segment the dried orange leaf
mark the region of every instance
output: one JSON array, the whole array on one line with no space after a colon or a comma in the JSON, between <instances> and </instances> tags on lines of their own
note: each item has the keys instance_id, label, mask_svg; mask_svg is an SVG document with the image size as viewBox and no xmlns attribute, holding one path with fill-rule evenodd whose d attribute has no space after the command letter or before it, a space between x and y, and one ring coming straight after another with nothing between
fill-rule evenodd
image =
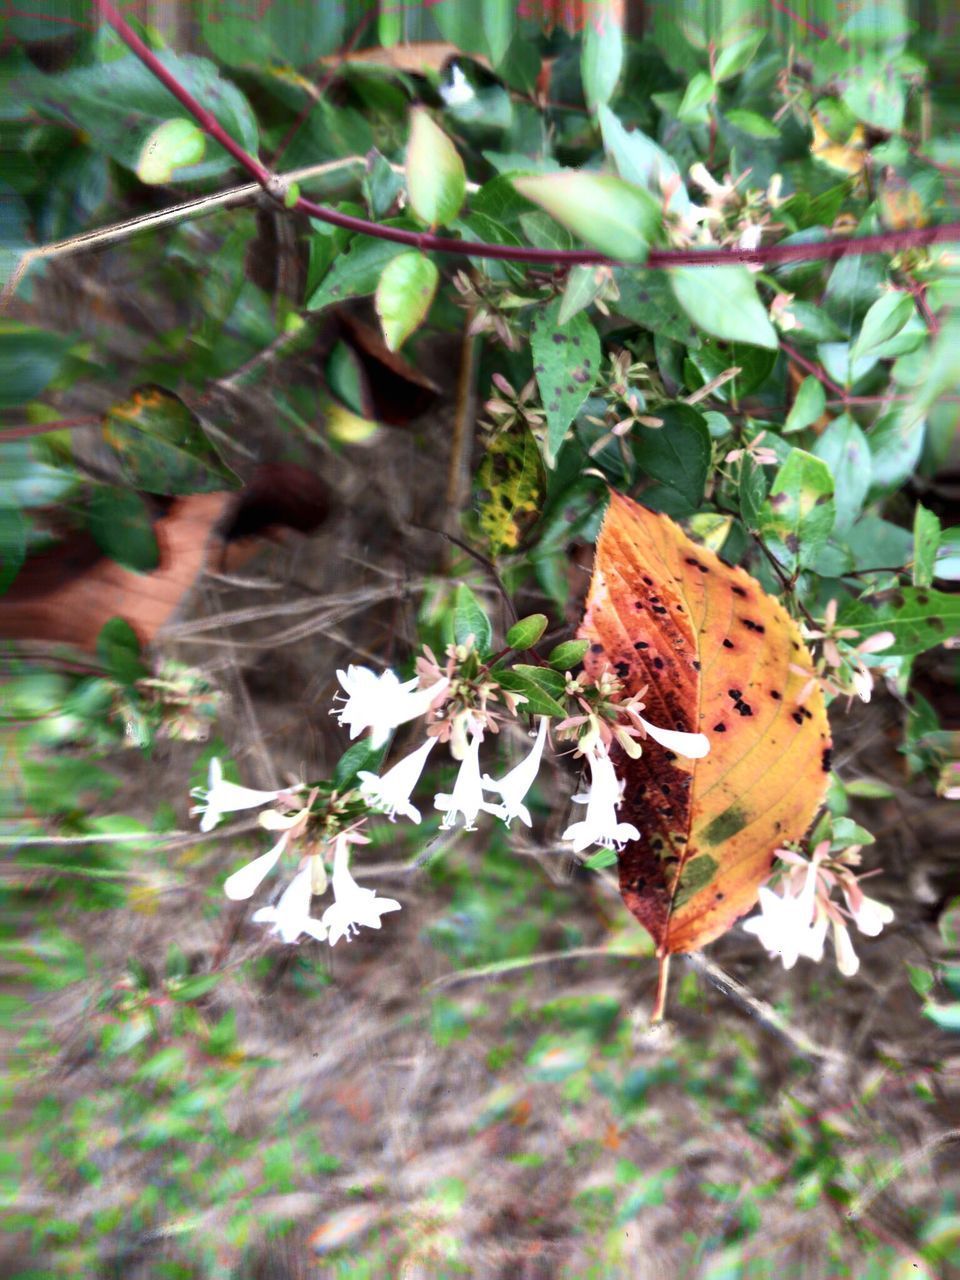
<instances>
[{"instance_id":1,"label":"dried orange leaf","mask_svg":"<svg viewBox=\"0 0 960 1280\"><path fill-rule=\"evenodd\" d=\"M627 784L618 816L642 833L618 855L620 887L627 906L653 937L660 957L696 950L722 934L753 905L777 847L804 834L823 798L830 765L829 727L819 686L810 687L812 660L791 617L746 571L726 565L712 552L692 542L673 521L614 493L597 542L594 572L580 636L591 643L583 664L592 677L607 667L623 679L630 694L647 685L645 718L664 728L706 733L712 749L700 760L681 759L648 738L637 761L613 746L614 767Z\"/></svg>"}]
</instances>

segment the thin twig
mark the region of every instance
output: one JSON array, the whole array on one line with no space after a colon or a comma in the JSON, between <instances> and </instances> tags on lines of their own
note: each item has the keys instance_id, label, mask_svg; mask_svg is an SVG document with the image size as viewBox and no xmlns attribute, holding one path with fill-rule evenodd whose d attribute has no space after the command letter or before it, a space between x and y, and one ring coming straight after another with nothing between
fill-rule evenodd
<instances>
[{"instance_id":1,"label":"thin twig","mask_svg":"<svg viewBox=\"0 0 960 1280\"><path fill-rule=\"evenodd\" d=\"M817 379L821 384L840 398L842 403L846 403L847 397L846 390L836 382L819 366L812 362L781 339L780 346L789 357L803 370Z\"/></svg>"},{"instance_id":2,"label":"thin twig","mask_svg":"<svg viewBox=\"0 0 960 1280\"><path fill-rule=\"evenodd\" d=\"M803 1032L790 1026L772 1006L757 997L735 978L700 952L693 952L685 955L688 965L704 976L719 990L796 1048L804 1056L832 1062L846 1062L846 1056L843 1052L818 1045Z\"/></svg>"},{"instance_id":3,"label":"thin twig","mask_svg":"<svg viewBox=\"0 0 960 1280\"><path fill-rule=\"evenodd\" d=\"M564 951L538 953L527 957L519 957L446 974L428 984L428 989L446 988L464 982L495 977L519 970L551 963L589 958L604 957L621 961L625 959L637 959L648 960L649 956L640 956L632 952L625 952L600 945L574 948Z\"/></svg>"},{"instance_id":4,"label":"thin twig","mask_svg":"<svg viewBox=\"0 0 960 1280\"><path fill-rule=\"evenodd\" d=\"M274 198L288 207L335 226L417 249L460 256L556 265L613 264L617 261L597 251L544 249L528 246L518 247L482 242L472 242L394 227L388 227L300 197L287 206L285 199L290 185L245 151L225 130L216 118L182 85L133 30L110 0L96 0L96 8L125 44L189 112L206 133L217 142ZM712 265L737 263L766 265L807 260L830 260L851 254L894 252L910 247L960 239L960 224L943 224L854 238L841 236L811 244L781 244L753 249L729 248L682 250L651 250L645 264L650 268L689 265Z\"/></svg>"},{"instance_id":5,"label":"thin twig","mask_svg":"<svg viewBox=\"0 0 960 1280\"><path fill-rule=\"evenodd\" d=\"M78 418L31 424L19 424L8 427L0 425L0 443L18 439L22 439L63 430L71 430L99 423L100 418L91 414Z\"/></svg>"},{"instance_id":6,"label":"thin twig","mask_svg":"<svg viewBox=\"0 0 960 1280\"><path fill-rule=\"evenodd\" d=\"M875 1199L894 1181L923 1163L940 1147L950 1143L960 1141L960 1129L951 1129L929 1139L905 1157L892 1160L880 1174L873 1180L872 1184L858 1195L845 1214L849 1220L855 1220L863 1215Z\"/></svg>"}]
</instances>

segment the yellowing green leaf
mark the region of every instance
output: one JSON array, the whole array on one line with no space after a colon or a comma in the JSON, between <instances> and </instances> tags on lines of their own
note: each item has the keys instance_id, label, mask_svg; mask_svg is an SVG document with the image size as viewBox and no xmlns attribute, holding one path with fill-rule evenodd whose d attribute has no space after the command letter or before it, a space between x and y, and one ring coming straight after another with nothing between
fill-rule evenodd
<instances>
[{"instance_id":1,"label":"yellowing green leaf","mask_svg":"<svg viewBox=\"0 0 960 1280\"><path fill-rule=\"evenodd\" d=\"M136 173L143 183L156 185L163 184L171 180L174 170L199 163L205 154L205 134L191 121L180 117L162 122L144 141L136 166Z\"/></svg>"},{"instance_id":2,"label":"yellowing green leaf","mask_svg":"<svg viewBox=\"0 0 960 1280\"><path fill-rule=\"evenodd\" d=\"M392 351L396 351L424 319L434 298L440 274L434 262L419 251L410 251L394 257L384 269L376 290L375 303L387 347Z\"/></svg>"},{"instance_id":3,"label":"yellowing green leaf","mask_svg":"<svg viewBox=\"0 0 960 1280\"><path fill-rule=\"evenodd\" d=\"M411 130L406 159L406 179L410 207L420 220L431 226L448 224L457 216L463 203L466 187L466 177L463 163L453 143L424 109L418 107L413 110L411 117Z\"/></svg>"},{"instance_id":4,"label":"yellowing green leaf","mask_svg":"<svg viewBox=\"0 0 960 1280\"><path fill-rule=\"evenodd\" d=\"M646 258L649 242L658 232L662 218L660 204L650 194L613 176L579 171L517 177L511 180L520 194L544 209L557 221L610 257L628 261L640 261Z\"/></svg>"}]
</instances>

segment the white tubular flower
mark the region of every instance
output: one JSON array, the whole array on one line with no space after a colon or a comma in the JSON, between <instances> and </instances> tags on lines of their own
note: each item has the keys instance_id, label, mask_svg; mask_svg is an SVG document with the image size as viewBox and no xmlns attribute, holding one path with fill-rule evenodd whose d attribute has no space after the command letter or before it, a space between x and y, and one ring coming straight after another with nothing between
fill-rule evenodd
<instances>
[{"instance_id":1,"label":"white tubular flower","mask_svg":"<svg viewBox=\"0 0 960 1280\"><path fill-rule=\"evenodd\" d=\"M367 667L350 665L346 671L338 670L337 677L347 696L346 704L341 708L334 708L331 714L338 714L338 722L349 728L351 739L356 738L364 729L371 728L371 747L379 747L386 742L392 730L404 723L426 713L433 701L444 691L450 681L445 677L426 689L418 689L418 676L402 684L395 673L389 669L379 674Z\"/></svg>"},{"instance_id":2,"label":"white tubular flower","mask_svg":"<svg viewBox=\"0 0 960 1280\"><path fill-rule=\"evenodd\" d=\"M860 963L859 958L855 953L848 929L841 921L834 919L833 924L833 937L837 966L841 974L848 977L853 976L858 972Z\"/></svg>"},{"instance_id":3,"label":"white tubular flower","mask_svg":"<svg viewBox=\"0 0 960 1280\"><path fill-rule=\"evenodd\" d=\"M297 873L275 905L258 909L252 916L253 922L269 924L272 932L280 936L284 943L296 943L303 932L321 942L327 938L327 929L324 923L311 917L309 912L312 895L311 880L311 867L309 863Z\"/></svg>"},{"instance_id":4,"label":"white tubular flower","mask_svg":"<svg viewBox=\"0 0 960 1280\"><path fill-rule=\"evenodd\" d=\"M574 802L587 805L585 817L567 828L561 839L572 842L574 852L580 852L595 843L602 847L620 850L627 841L639 838L639 831L633 824L617 821L616 809L620 804L625 783L617 778L613 765L606 750L599 746L586 756L591 768L591 783L587 793L573 797Z\"/></svg>"},{"instance_id":5,"label":"white tubular flower","mask_svg":"<svg viewBox=\"0 0 960 1280\"><path fill-rule=\"evenodd\" d=\"M458 815L462 816L465 830L476 830L476 819L480 811L505 819L505 807L485 802L479 764L479 749L484 737L481 729L471 726L470 734L455 782L452 793L436 793L434 800L434 806L444 814L441 829L448 830L455 826Z\"/></svg>"},{"instance_id":6,"label":"white tubular flower","mask_svg":"<svg viewBox=\"0 0 960 1280\"><path fill-rule=\"evenodd\" d=\"M892 923L894 916L893 910L888 905L861 893L858 888L856 895L844 891L847 904L858 930L866 936L878 936L885 925Z\"/></svg>"},{"instance_id":7,"label":"white tubular flower","mask_svg":"<svg viewBox=\"0 0 960 1280\"><path fill-rule=\"evenodd\" d=\"M190 794L202 802L190 809L191 815L202 814L200 829L204 832L212 830L217 824L224 813L256 807L269 803L282 795L284 791L261 791L248 788L223 780L222 767L218 758L214 757L210 761L207 789L196 788Z\"/></svg>"},{"instance_id":8,"label":"white tubular flower","mask_svg":"<svg viewBox=\"0 0 960 1280\"><path fill-rule=\"evenodd\" d=\"M422 821L420 811L411 803L410 796L419 780L429 754L436 743L437 738L427 738L420 748L409 754L380 777L368 771L360 771L358 775L361 781L360 790L370 804L385 811L392 822L398 813L418 824Z\"/></svg>"},{"instance_id":9,"label":"white tubular flower","mask_svg":"<svg viewBox=\"0 0 960 1280\"><path fill-rule=\"evenodd\" d=\"M523 801L537 777L546 740L548 717L541 717L537 737L532 749L522 761L498 781L485 774L481 782L485 789L497 792L501 796L505 813L504 821L508 827L516 816L528 827L532 826L530 814Z\"/></svg>"},{"instance_id":10,"label":"white tubular flower","mask_svg":"<svg viewBox=\"0 0 960 1280\"><path fill-rule=\"evenodd\" d=\"M472 101L475 95L473 90L460 66L454 62L451 72L451 80L449 84L441 85L439 89L440 94L447 106L460 106Z\"/></svg>"},{"instance_id":11,"label":"white tubular flower","mask_svg":"<svg viewBox=\"0 0 960 1280\"><path fill-rule=\"evenodd\" d=\"M801 955L818 962L822 960L827 924L827 917L821 911L815 915L816 864L811 863L803 889L796 895L790 893L787 887L779 894L764 886L759 889L760 915L752 917L743 923L744 930L755 935L771 956L779 956L785 969L792 969Z\"/></svg>"},{"instance_id":12,"label":"white tubular flower","mask_svg":"<svg viewBox=\"0 0 960 1280\"><path fill-rule=\"evenodd\" d=\"M665 729L654 725L638 715L637 719L651 738L662 746L678 755L693 759L704 758L710 752L710 742L706 735Z\"/></svg>"},{"instance_id":13,"label":"white tubular flower","mask_svg":"<svg viewBox=\"0 0 960 1280\"><path fill-rule=\"evenodd\" d=\"M325 911L322 918L322 926L329 931L329 942L332 947L344 936L349 940L362 926L379 929L383 914L401 909L401 904L393 899L376 897L376 891L358 886L349 870L349 837L342 833L335 841L332 884L335 900Z\"/></svg>"},{"instance_id":14,"label":"white tubular flower","mask_svg":"<svg viewBox=\"0 0 960 1280\"><path fill-rule=\"evenodd\" d=\"M276 865L284 851L289 838L289 832L285 831L272 849L245 865L228 877L224 884L224 893L230 899L235 901L249 899Z\"/></svg>"}]
</instances>

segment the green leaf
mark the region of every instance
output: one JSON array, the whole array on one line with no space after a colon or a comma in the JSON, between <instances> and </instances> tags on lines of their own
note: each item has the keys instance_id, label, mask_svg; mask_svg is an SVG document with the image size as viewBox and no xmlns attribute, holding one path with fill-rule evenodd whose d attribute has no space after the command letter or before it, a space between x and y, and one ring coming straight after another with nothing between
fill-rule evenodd
<instances>
[{"instance_id":1,"label":"green leaf","mask_svg":"<svg viewBox=\"0 0 960 1280\"><path fill-rule=\"evenodd\" d=\"M506 643L511 649L520 650L526 650L536 644L546 629L548 622L546 615L536 613L521 619L508 630L506 637Z\"/></svg>"},{"instance_id":2,"label":"green leaf","mask_svg":"<svg viewBox=\"0 0 960 1280\"><path fill-rule=\"evenodd\" d=\"M6 322L0 325L0 409L7 409L27 403L41 394L59 373L71 343L69 339L43 330Z\"/></svg>"},{"instance_id":3,"label":"green leaf","mask_svg":"<svg viewBox=\"0 0 960 1280\"><path fill-rule=\"evenodd\" d=\"M792 571L810 563L825 544L834 524L835 515L833 478L825 462L802 450L794 448L778 472L762 514L760 533L782 564Z\"/></svg>"},{"instance_id":4,"label":"green leaf","mask_svg":"<svg viewBox=\"0 0 960 1280\"><path fill-rule=\"evenodd\" d=\"M713 78L715 82L720 83L740 73L748 66L755 56L766 35L765 31L755 31L719 50L713 63Z\"/></svg>"},{"instance_id":5,"label":"green leaf","mask_svg":"<svg viewBox=\"0 0 960 1280\"><path fill-rule=\"evenodd\" d=\"M420 220L430 226L447 225L457 216L463 203L466 189L466 176L462 160L453 143L424 108L418 107L411 112L411 128L406 157L406 179L410 207Z\"/></svg>"},{"instance_id":6,"label":"green leaf","mask_svg":"<svg viewBox=\"0 0 960 1280\"><path fill-rule=\"evenodd\" d=\"M410 251L393 257L384 269L376 290L375 305L387 347L395 352L419 326L427 315L434 298L439 280L439 271L431 259L418 251Z\"/></svg>"},{"instance_id":7,"label":"green leaf","mask_svg":"<svg viewBox=\"0 0 960 1280\"><path fill-rule=\"evenodd\" d=\"M0 595L8 589L23 565L26 555L27 524L20 510L16 507L0 506Z\"/></svg>"},{"instance_id":8,"label":"green leaf","mask_svg":"<svg viewBox=\"0 0 960 1280\"><path fill-rule=\"evenodd\" d=\"M775 124L754 112L744 109L735 108L725 113L724 118L728 124L752 137L759 139L779 139L781 133Z\"/></svg>"},{"instance_id":9,"label":"green leaf","mask_svg":"<svg viewBox=\"0 0 960 1280\"><path fill-rule=\"evenodd\" d=\"M596 267L586 264L572 266L568 274L559 309L558 319L559 325L564 325L578 313L590 305L603 289L605 281L604 273Z\"/></svg>"},{"instance_id":10,"label":"green leaf","mask_svg":"<svg viewBox=\"0 0 960 1280\"><path fill-rule=\"evenodd\" d=\"M635 273L628 269L617 269L615 275L621 298L612 306L615 311L645 329L669 339L682 343L689 348L695 348L699 341L699 334L678 302L673 292L666 272L641 270Z\"/></svg>"},{"instance_id":11,"label":"green leaf","mask_svg":"<svg viewBox=\"0 0 960 1280\"><path fill-rule=\"evenodd\" d=\"M565 705L557 699L563 694L562 686L558 696L545 686L542 675L545 670L548 674L557 676L563 685L563 677L552 670L526 666L502 670L498 669L490 672L490 678L496 681L504 689L523 696L527 699L522 708L525 713L546 715L563 719L566 715ZM540 678L534 678L531 672L539 673Z\"/></svg>"},{"instance_id":12,"label":"green leaf","mask_svg":"<svg viewBox=\"0 0 960 1280\"><path fill-rule=\"evenodd\" d=\"M689 82L676 114L682 123L691 125L708 123L709 118L709 104L714 100L716 93L716 86L710 76L704 72L697 72Z\"/></svg>"},{"instance_id":13,"label":"green leaf","mask_svg":"<svg viewBox=\"0 0 960 1280\"><path fill-rule=\"evenodd\" d=\"M516 23L516 7L512 0L482 0L482 20L483 30L493 69L499 68L507 53L513 37Z\"/></svg>"},{"instance_id":14,"label":"green leaf","mask_svg":"<svg viewBox=\"0 0 960 1280\"><path fill-rule=\"evenodd\" d=\"M886 656L912 656L937 646L960 631L960 595L944 593L928 588L904 587L900 589L862 598L840 609L837 625L855 628L863 639L882 631L891 631L895 638L894 643L882 652Z\"/></svg>"},{"instance_id":15,"label":"green leaf","mask_svg":"<svg viewBox=\"0 0 960 1280\"><path fill-rule=\"evenodd\" d=\"M141 181L150 185L162 185L170 181L176 169L198 164L203 158L206 150L206 136L191 119L175 118L162 122L144 141L136 166L136 172Z\"/></svg>"},{"instance_id":16,"label":"green leaf","mask_svg":"<svg viewBox=\"0 0 960 1280\"><path fill-rule=\"evenodd\" d=\"M492 626L486 613L476 596L466 585L460 584L457 588L454 599L453 626L455 642L459 645L467 642L470 636L474 638L476 650L482 657L489 653L492 646Z\"/></svg>"},{"instance_id":17,"label":"green leaf","mask_svg":"<svg viewBox=\"0 0 960 1280\"><path fill-rule=\"evenodd\" d=\"M562 672L570 671L581 662L589 646L589 640L571 640L562 642L555 647L548 656L547 660L550 666Z\"/></svg>"},{"instance_id":18,"label":"green leaf","mask_svg":"<svg viewBox=\"0 0 960 1280\"><path fill-rule=\"evenodd\" d=\"M103 420L102 439L113 451L126 477L134 487L148 492L168 495L218 491L240 487L241 482L225 465L205 435L196 416L176 395L160 387L148 386L136 390L130 399L110 409Z\"/></svg>"},{"instance_id":19,"label":"green leaf","mask_svg":"<svg viewBox=\"0 0 960 1280\"><path fill-rule=\"evenodd\" d=\"M695 266L669 269L671 286L678 301L695 325L718 338L774 349L778 348L778 338L758 295L754 278L746 268L741 266Z\"/></svg>"},{"instance_id":20,"label":"green leaf","mask_svg":"<svg viewBox=\"0 0 960 1280\"><path fill-rule=\"evenodd\" d=\"M765 501L767 497L767 484L763 469L754 462L749 456L745 456L742 461L739 478L738 495L741 518L746 528L751 532L759 530Z\"/></svg>"},{"instance_id":21,"label":"green leaf","mask_svg":"<svg viewBox=\"0 0 960 1280\"><path fill-rule=\"evenodd\" d=\"M547 420L545 459L548 466L553 466L567 429L594 386L600 367L601 347L598 335L587 317L581 311L565 324L559 322L560 301L555 300L546 307L538 310L533 320L531 343L535 374Z\"/></svg>"},{"instance_id":22,"label":"green leaf","mask_svg":"<svg viewBox=\"0 0 960 1280\"><path fill-rule=\"evenodd\" d=\"M787 434L800 431L816 422L826 410L826 396L824 388L819 379L811 375L805 378L798 389L783 428L783 433Z\"/></svg>"},{"instance_id":23,"label":"green leaf","mask_svg":"<svg viewBox=\"0 0 960 1280\"><path fill-rule=\"evenodd\" d=\"M16 80L19 99L45 117L83 131L91 146L130 170L137 170L147 140L163 123L182 117L183 107L135 56L126 54L109 62L77 67L56 75L30 73ZM256 120L245 96L231 83L223 79L214 63L204 58L163 52L156 55L161 63L194 98L207 105L226 132L250 154L257 155L259 140ZM211 142L206 160L173 169L170 178L177 182L220 176L237 164L220 146Z\"/></svg>"},{"instance_id":24,"label":"green leaf","mask_svg":"<svg viewBox=\"0 0 960 1280\"><path fill-rule=\"evenodd\" d=\"M620 177L632 184L646 189L659 200L672 182L677 185L667 204L669 211L683 214L690 206L690 199L676 163L672 156L638 129L628 131L608 106L600 106L598 114L605 150L614 160Z\"/></svg>"},{"instance_id":25,"label":"green leaf","mask_svg":"<svg viewBox=\"0 0 960 1280\"><path fill-rule=\"evenodd\" d=\"M872 459L872 497L896 491L913 472L921 456L926 426L925 418L914 418L910 404L896 406L873 425L867 437Z\"/></svg>"},{"instance_id":26,"label":"green leaf","mask_svg":"<svg viewBox=\"0 0 960 1280\"><path fill-rule=\"evenodd\" d=\"M922 1013L934 1022L943 1031L960 1031L960 1003L945 1004L936 1002L927 1002L922 1009Z\"/></svg>"},{"instance_id":27,"label":"green leaf","mask_svg":"<svg viewBox=\"0 0 960 1280\"><path fill-rule=\"evenodd\" d=\"M124 618L114 617L103 626L96 640L96 653L109 675L122 685L129 686L146 677L149 673L141 657L140 643L131 625Z\"/></svg>"},{"instance_id":28,"label":"green leaf","mask_svg":"<svg viewBox=\"0 0 960 1280\"><path fill-rule=\"evenodd\" d=\"M938 551L941 539L941 523L937 515L918 503L915 510L913 533L914 539L913 582L915 587L926 587L932 584Z\"/></svg>"},{"instance_id":29,"label":"green leaf","mask_svg":"<svg viewBox=\"0 0 960 1280\"><path fill-rule=\"evenodd\" d=\"M138 494L130 490L112 486L97 485L90 496L87 514L87 528L101 550L111 559L129 569L145 573L157 568L159 564L159 551L148 506Z\"/></svg>"},{"instance_id":30,"label":"green leaf","mask_svg":"<svg viewBox=\"0 0 960 1280\"><path fill-rule=\"evenodd\" d=\"M363 771L378 773L389 747L389 741L378 747L372 747L370 737L365 737L355 742L345 751L336 764L331 782L335 790L341 793L351 788L355 783L359 773Z\"/></svg>"},{"instance_id":31,"label":"green leaf","mask_svg":"<svg viewBox=\"0 0 960 1280\"><path fill-rule=\"evenodd\" d=\"M842 100L858 119L864 123L886 132L897 132L903 125L906 97L902 79L888 64L871 61L851 65L847 73L849 78L842 94Z\"/></svg>"},{"instance_id":32,"label":"green leaf","mask_svg":"<svg viewBox=\"0 0 960 1280\"><path fill-rule=\"evenodd\" d=\"M658 201L648 193L613 176L581 171L570 171L561 173L516 177L510 179L519 193L544 209L558 222L611 258L628 261L640 261L646 258L649 242L658 234L662 221L662 212Z\"/></svg>"},{"instance_id":33,"label":"green leaf","mask_svg":"<svg viewBox=\"0 0 960 1280\"><path fill-rule=\"evenodd\" d=\"M0 507L29 509L67 502L74 491L80 489L80 481L74 469L63 469L49 465L38 457L39 442L20 440L3 443L0 434Z\"/></svg>"},{"instance_id":34,"label":"green leaf","mask_svg":"<svg viewBox=\"0 0 960 1280\"><path fill-rule=\"evenodd\" d=\"M788 310L796 321L795 333L808 339L819 342L829 342L842 340L845 335L843 330L834 322L826 311L812 303L795 299L789 303Z\"/></svg>"},{"instance_id":35,"label":"green leaf","mask_svg":"<svg viewBox=\"0 0 960 1280\"><path fill-rule=\"evenodd\" d=\"M267 68L274 68L292 81L288 68L304 67L323 56L336 54L349 38L349 6L342 4L320 4L305 6L301 0L274 0L269 4L251 4L249 0L216 0L215 4L198 6L195 16L207 46L218 60L229 65L248 68L253 75L262 75Z\"/></svg>"},{"instance_id":36,"label":"green leaf","mask_svg":"<svg viewBox=\"0 0 960 1280\"><path fill-rule=\"evenodd\" d=\"M692 512L702 503L710 463L712 447L709 429L703 415L691 406L677 403L658 406L655 414L664 421L661 428L634 427L630 434L634 460L641 471L666 485L681 497Z\"/></svg>"},{"instance_id":37,"label":"green leaf","mask_svg":"<svg viewBox=\"0 0 960 1280\"><path fill-rule=\"evenodd\" d=\"M913 313L914 305L911 295L901 291L892 291L882 295L867 311L859 334L851 351L851 362L869 355L901 331Z\"/></svg>"},{"instance_id":38,"label":"green leaf","mask_svg":"<svg viewBox=\"0 0 960 1280\"><path fill-rule=\"evenodd\" d=\"M587 106L592 111L609 102L617 87L622 73L624 58L624 39L622 18L615 4L608 2L593 6L584 30L581 51L581 77Z\"/></svg>"},{"instance_id":39,"label":"green leaf","mask_svg":"<svg viewBox=\"0 0 960 1280\"><path fill-rule=\"evenodd\" d=\"M776 352L766 348L741 342L728 342L707 336L697 348L689 352L689 360L705 382L711 381L731 368L738 368L739 372L727 382L718 387L714 393L715 398L736 402L762 388L767 381L776 361Z\"/></svg>"},{"instance_id":40,"label":"green leaf","mask_svg":"<svg viewBox=\"0 0 960 1280\"><path fill-rule=\"evenodd\" d=\"M849 529L859 515L871 485L871 456L868 441L860 427L850 415L844 414L831 423L818 438L813 448L813 454L825 462L833 476L836 512L835 529L837 533L844 533Z\"/></svg>"},{"instance_id":41,"label":"green leaf","mask_svg":"<svg viewBox=\"0 0 960 1280\"><path fill-rule=\"evenodd\" d=\"M335 257L331 268L307 302L307 310L318 310L351 297L369 295L375 292L384 268L394 258L407 251L403 245L364 235L357 235L351 242L349 248ZM404 220L388 220L384 225L388 226L413 225Z\"/></svg>"},{"instance_id":42,"label":"green leaf","mask_svg":"<svg viewBox=\"0 0 960 1280\"><path fill-rule=\"evenodd\" d=\"M618 860L616 851L611 848L601 848L589 856L582 865L587 869L594 870L604 869L616 865Z\"/></svg>"}]
</instances>

